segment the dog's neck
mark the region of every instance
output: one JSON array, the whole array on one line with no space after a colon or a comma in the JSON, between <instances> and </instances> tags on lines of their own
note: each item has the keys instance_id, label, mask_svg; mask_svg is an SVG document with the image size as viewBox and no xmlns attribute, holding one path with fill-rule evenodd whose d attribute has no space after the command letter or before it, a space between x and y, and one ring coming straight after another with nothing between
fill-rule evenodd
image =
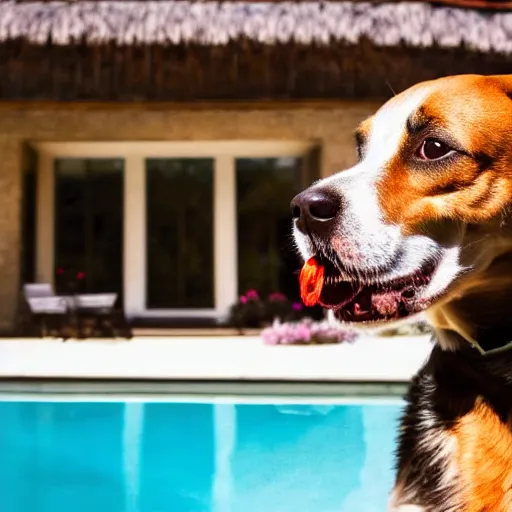
<instances>
[{"instance_id":1,"label":"dog's neck","mask_svg":"<svg viewBox=\"0 0 512 512\"><path fill-rule=\"evenodd\" d=\"M427 315L435 330L441 347L448 350L456 350L467 347L469 343L480 347L485 352L502 348L508 345L512 348L512 253L507 253L491 264L462 294L428 312Z\"/></svg>"}]
</instances>

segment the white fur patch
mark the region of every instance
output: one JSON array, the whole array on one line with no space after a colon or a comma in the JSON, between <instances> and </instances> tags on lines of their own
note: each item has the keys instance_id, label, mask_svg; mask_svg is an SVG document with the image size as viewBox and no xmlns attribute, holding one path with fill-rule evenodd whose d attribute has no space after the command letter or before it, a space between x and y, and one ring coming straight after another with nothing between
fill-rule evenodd
<instances>
[{"instance_id":1,"label":"white fur patch","mask_svg":"<svg viewBox=\"0 0 512 512\"><path fill-rule=\"evenodd\" d=\"M343 215L339 225L340 237L349 244L352 252L355 256L355 261L343 261L349 268L352 264L359 269L366 270L386 266L393 262L398 250L404 253L403 264L395 269L395 274L389 277L399 277L413 271L434 253L431 241L425 237L410 237L404 242L400 232L400 226L388 224L384 222L377 195L377 181L385 171L388 163L396 153L404 136L408 117L416 111L431 91L431 86L425 85L388 102L375 114L362 161L352 168L335 174L318 182L314 187L330 188L339 193L343 200ZM303 256L310 256L306 242L296 241Z\"/></svg>"},{"instance_id":2,"label":"white fur patch","mask_svg":"<svg viewBox=\"0 0 512 512\"><path fill-rule=\"evenodd\" d=\"M431 296L436 296L446 288L447 284L453 281L460 273L463 269L459 261L460 253L460 248L456 246L448 249L444 249L438 269L433 276L426 292Z\"/></svg>"}]
</instances>

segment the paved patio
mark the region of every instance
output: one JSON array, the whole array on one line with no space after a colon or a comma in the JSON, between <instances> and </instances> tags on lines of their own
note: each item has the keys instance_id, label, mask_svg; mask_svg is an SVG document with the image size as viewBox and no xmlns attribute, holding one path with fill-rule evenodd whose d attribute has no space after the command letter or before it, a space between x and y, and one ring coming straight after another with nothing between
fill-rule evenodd
<instances>
[{"instance_id":1,"label":"paved patio","mask_svg":"<svg viewBox=\"0 0 512 512\"><path fill-rule=\"evenodd\" d=\"M431 346L429 336L403 336L391 338L364 336L351 344L312 346L265 346L258 336L232 336L220 337L198 336L148 337L139 336L131 340L105 340L67 341L44 339L8 339L0 341L0 378L48 378L137 379L212 380L278 380L362 382L405 382L411 378L428 356Z\"/></svg>"}]
</instances>

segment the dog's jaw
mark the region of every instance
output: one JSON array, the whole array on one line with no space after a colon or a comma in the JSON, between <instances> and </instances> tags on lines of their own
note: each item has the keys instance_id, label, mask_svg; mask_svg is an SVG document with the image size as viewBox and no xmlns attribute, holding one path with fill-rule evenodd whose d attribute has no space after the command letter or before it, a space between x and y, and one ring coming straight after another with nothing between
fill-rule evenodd
<instances>
[{"instance_id":1,"label":"dog's jaw","mask_svg":"<svg viewBox=\"0 0 512 512\"><path fill-rule=\"evenodd\" d=\"M420 238L411 237L399 244L396 252L391 260L387 259L377 267L368 266L368 262L361 268L357 268L352 259L349 263L342 262L343 267L341 271L329 264L327 269L334 269L332 276L329 272L320 298L321 304L333 310L336 317L345 322L361 323L367 326L378 326L383 323L398 321L423 312L433 304L449 297L452 292L452 283L466 271L460 264L460 253L458 247L446 248L439 248ZM318 255L318 250L300 233L296 233L305 261L314 254ZM344 301L339 303L337 291L341 286L350 295L344 295ZM340 276L336 277L337 272L341 272Z\"/></svg>"}]
</instances>

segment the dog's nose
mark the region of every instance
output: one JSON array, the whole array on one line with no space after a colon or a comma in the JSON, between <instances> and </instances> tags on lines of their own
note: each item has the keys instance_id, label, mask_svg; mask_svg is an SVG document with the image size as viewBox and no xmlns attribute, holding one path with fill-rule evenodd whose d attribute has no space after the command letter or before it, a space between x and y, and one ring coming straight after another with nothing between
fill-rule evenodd
<instances>
[{"instance_id":1,"label":"dog's nose","mask_svg":"<svg viewBox=\"0 0 512 512\"><path fill-rule=\"evenodd\" d=\"M331 192L320 189L307 189L294 197L291 203L292 215L294 219L298 220L299 227L303 229L307 225L310 229L320 225L327 227L328 224L336 218L340 207L340 203L337 197Z\"/></svg>"}]
</instances>

